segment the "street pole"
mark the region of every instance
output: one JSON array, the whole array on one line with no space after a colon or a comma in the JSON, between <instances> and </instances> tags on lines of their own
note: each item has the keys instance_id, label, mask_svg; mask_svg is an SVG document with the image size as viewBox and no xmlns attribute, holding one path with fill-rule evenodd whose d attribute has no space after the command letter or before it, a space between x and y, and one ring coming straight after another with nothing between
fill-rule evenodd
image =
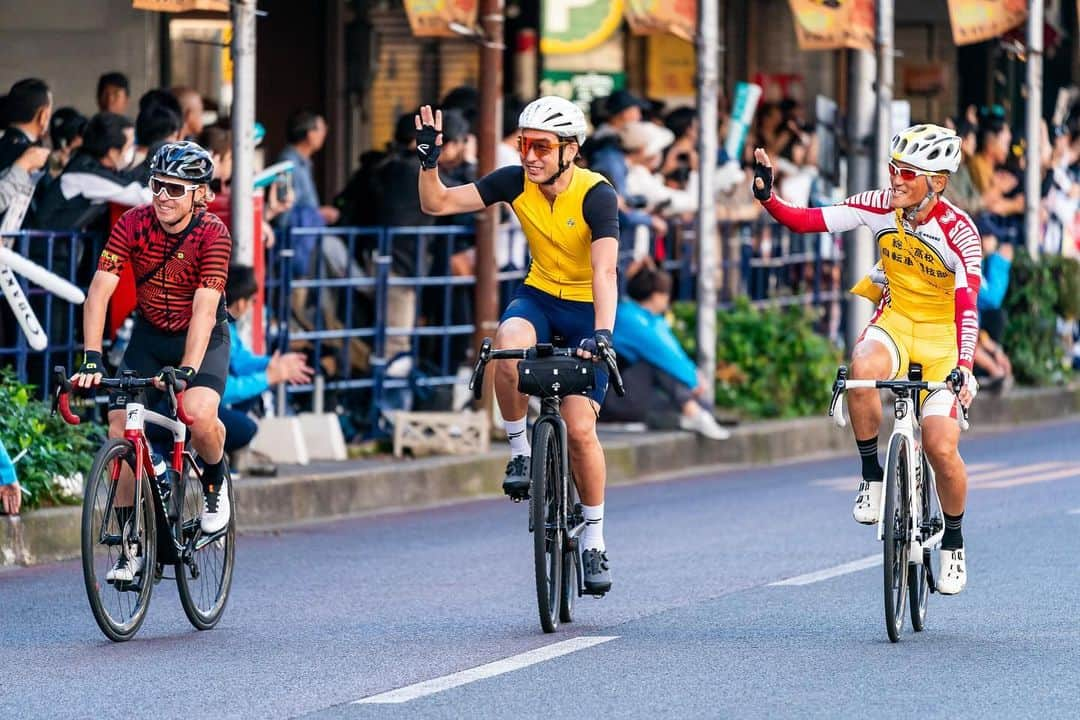
<instances>
[{"instance_id":1,"label":"street pole","mask_svg":"<svg viewBox=\"0 0 1080 720\"><path fill-rule=\"evenodd\" d=\"M872 140L875 118L875 100L873 84L875 76L875 58L872 52L860 50L850 50L848 97L848 196L875 188L874 159L868 155L875 149ZM848 234L845 244L845 272L843 280L848 285L852 284L870 269L876 257L873 234L864 225ZM852 294L848 299L846 337L848 349L853 348L863 328L871 318L872 306L861 298Z\"/></svg>"},{"instance_id":2,"label":"street pole","mask_svg":"<svg viewBox=\"0 0 1080 720\"><path fill-rule=\"evenodd\" d=\"M715 202L715 181L717 157L719 70L719 0L698 0L697 60L699 141L699 188L697 228L698 269L697 292L697 358L699 371L703 378L704 397L712 399L715 395L716 356L717 254Z\"/></svg>"},{"instance_id":3,"label":"street pole","mask_svg":"<svg viewBox=\"0 0 1080 720\"><path fill-rule=\"evenodd\" d=\"M234 262L252 266L254 262L254 224L253 207L255 95L255 39L256 0L235 0L231 3L233 30L231 50L233 62L233 102L231 110L233 141L233 166L230 201L233 247L232 256Z\"/></svg>"},{"instance_id":4,"label":"street pole","mask_svg":"<svg viewBox=\"0 0 1080 720\"><path fill-rule=\"evenodd\" d=\"M876 89L877 112L876 117L876 187L885 187L889 184L888 167L889 150L892 133L891 123L894 79L894 0L878 0L876 4L876 48L877 52Z\"/></svg>"},{"instance_id":5,"label":"street pole","mask_svg":"<svg viewBox=\"0 0 1080 720\"><path fill-rule=\"evenodd\" d=\"M1041 125L1043 94L1043 46L1044 0L1030 0L1027 33L1026 114L1026 142L1025 195L1026 199L1025 218L1025 231L1029 254L1035 258L1040 252L1040 224L1039 213L1041 194L1041 180L1040 153L1042 132Z\"/></svg>"},{"instance_id":6,"label":"street pole","mask_svg":"<svg viewBox=\"0 0 1080 720\"><path fill-rule=\"evenodd\" d=\"M478 138L478 174L482 176L493 171L496 165L496 146L501 139L504 35L504 0L480 0L480 17L483 34L480 52L480 112ZM479 214L476 235L475 276L475 313L474 348L479 348L484 337L493 337L497 328L498 304L495 258L495 247L499 218L497 206L491 206ZM485 407L491 411L493 392L485 392Z\"/></svg>"}]
</instances>

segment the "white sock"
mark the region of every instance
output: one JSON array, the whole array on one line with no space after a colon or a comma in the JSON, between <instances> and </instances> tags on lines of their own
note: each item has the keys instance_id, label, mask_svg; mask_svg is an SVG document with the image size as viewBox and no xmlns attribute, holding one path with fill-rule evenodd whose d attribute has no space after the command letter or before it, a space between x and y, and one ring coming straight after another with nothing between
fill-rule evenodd
<instances>
[{"instance_id":1,"label":"white sock","mask_svg":"<svg viewBox=\"0 0 1080 720\"><path fill-rule=\"evenodd\" d=\"M517 420L504 420L504 425L510 444L512 456L524 455L531 456L531 449L529 439L527 433L527 416Z\"/></svg>"},{"instance_id":2,"label":"white sock","mask_svg":"<svg viewBox=\"0 0 1080 720\"><path fill-rule=\"evenodd\" d=\"M604 503L594 506L586 505L582 505L583 513L586 525L581 540L583 549L593 549L602 551L606 551L603 535L603 517Z\"/></svg>"}]
</instances>

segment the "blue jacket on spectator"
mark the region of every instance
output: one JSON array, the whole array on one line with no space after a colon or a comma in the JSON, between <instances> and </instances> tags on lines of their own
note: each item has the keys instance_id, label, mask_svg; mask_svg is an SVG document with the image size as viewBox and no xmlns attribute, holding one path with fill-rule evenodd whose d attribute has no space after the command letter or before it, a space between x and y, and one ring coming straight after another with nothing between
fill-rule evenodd
<instances>
[{"instance_id":1,"label":"blue jacket on spectator","mask_svg":"<svg viewBox=\"0 0 1080 720\"><path fill-rule=\"evenodd\" d=\"M632 364L643 361L670 375L692 389L698 386L697 368L681 346L663 316L653 314L632 300L624 299L618 304L614 335L614 341L617 351L627 363Z\"/></svg>"},{"instance_id":2,"label":"blue jacket on spectator","mask_svg":"<svg viewBox=\"0 0 1080 720\"><path fill-rule=\"evenodd\" d=\"M280 153L277 162L291 161L295 164L292 176L292 184L294 192L294 205L303 206L317 208L321 205L313 176L311 160L300 153L293 145L289 145Z\"/></svg>"},{"instance_id":3,"label":"blue jacket on spectator","mask_svg":"<svg viewBox=\"0 0 1080 720\"><path fill-rule=\"evenodd\" d=\"M0 442L0 485L6 485L14 483L17 479L15 471L14 465L2 442Z\"/></svg>"},{"instance_id":4,"label":"blue jacket on spectator","mask_svg":"<svg viewBox=\"0 0 1080 720\"><path fill-rule=\"evenodd\" d=\"M237 331L235 322L229 322L229 328L231 337L230 366L221 405L227 406L256 397L269 388L266 371L270 358L265 355L254 354L244 345Z\"/></svg>"},{"instance_id":5,"label":"blue jacket on spectator","mask_svg":"<svg viewBox=\"0 0 1080 720\"><path fill-rule=\"evenodd\" d=\"M1011 262L995 252L985 259L983 269L983 279L978 294L977 305L979 310L989 310L1001 308L1008 287Z\"/></svg>"}]
</instances>

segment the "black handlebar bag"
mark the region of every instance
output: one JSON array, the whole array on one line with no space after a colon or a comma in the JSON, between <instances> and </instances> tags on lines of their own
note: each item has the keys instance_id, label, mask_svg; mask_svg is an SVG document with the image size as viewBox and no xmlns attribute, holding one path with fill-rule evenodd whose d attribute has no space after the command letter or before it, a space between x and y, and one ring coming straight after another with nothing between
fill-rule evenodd
<instances>
[{"instance_id":1,"label":"black handlebar bag","mask_svg":"<svg viewBox=\"0 0 1080 720\"><path fill-rule=\"evenodd\" d=\"M574 357L548 357L540 359L521 360L518 369L518 390L524 394L540 397L565 397L571 395L584 395L595 388L595 373L593 361Z\"/></svg>"}]
</instances>

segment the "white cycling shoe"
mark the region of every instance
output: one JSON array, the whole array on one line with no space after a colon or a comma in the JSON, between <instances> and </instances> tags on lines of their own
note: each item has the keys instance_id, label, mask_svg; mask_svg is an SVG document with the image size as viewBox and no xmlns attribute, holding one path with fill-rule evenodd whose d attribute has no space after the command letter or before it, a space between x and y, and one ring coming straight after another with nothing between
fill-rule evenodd
<instances>
[{"instance_id":1,"label":"white cycling shoe","mask_svg":"<svg viewBox=\"0 0 1080 720\"><path fill-rule=\"evenodd\" d=\"M879 522L879 513L881 505L881 496L883 485L883 481L870 482L864 479L860 483L853 510L853 516L856 521L862 524L873 525Z\"/></svg>"},{"instance_id":2,"label":"white cycling shoe","mask_svg":"<svg viewBox=\"0 0 1080 720\"><path fill-rule=\"evenodd\" d=\"M951 550L942 548L939 555L940 561L939 577L936 584L938 592L944 595L955 595L962 591L967 582L965 552L963 548Z\"/></svg>"},{"instance_id":3,"label":"white cycling shoe","mask_svg":"<svg viewBox=\"0 0 1080 720\"><path fill-rule=\"evenodd\" d=\"M138 552L136 544L129 544L127 553L121 552L116 562L111 569L107 571L105 578L107 583L132 583L135 577L141 574L144 566L144 558Z\"/></svg>"}]
</instances>

